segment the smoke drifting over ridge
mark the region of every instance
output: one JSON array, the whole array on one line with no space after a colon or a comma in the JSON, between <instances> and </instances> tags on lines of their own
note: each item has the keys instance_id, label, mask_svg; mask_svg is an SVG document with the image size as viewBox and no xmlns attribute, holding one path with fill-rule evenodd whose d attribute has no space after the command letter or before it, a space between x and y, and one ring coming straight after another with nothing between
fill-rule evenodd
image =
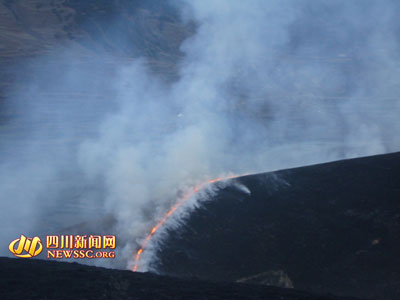
<instances>
[{"instance_id":1,"label":"smoke drifting over ridge","mask_svg":"<svg viewBox=\"0 0 400 300\"><path fill-rule=\"evenodd\" d=\"M40 233L49 223L41 220L52 213L57 219L67 211L70 215L63 224L108 213L115 216L120 239L126 243L119 255L122 265L129 259L154 222L176 199L178 194L194 184L229 173L239 174L261 172L346 158L396 151L400 149L399 98L399 4L393 1L278 1L173 1L184 22L195 22L197 31L180 46L184 56L179 63L179 79L168 83L148 70L145 57L129 62L117 59L111 54L82 55L83 49L63 46L56 55L40 57L26 75L22 90L10 90L8 102L16 106L20 115L19 121L35 124L30 131L1 146L0 195L2 201L0 237L10 241L23 231ZM41 112L51 108L52 127L41 124ZM54 135L63 140L60 144L48 142ZM16 218L26 221L14 226ZM20 144L21 153L13 151ZM7 255L7 249L2 249L1 255Z\"/></svg>"}]
</instances>

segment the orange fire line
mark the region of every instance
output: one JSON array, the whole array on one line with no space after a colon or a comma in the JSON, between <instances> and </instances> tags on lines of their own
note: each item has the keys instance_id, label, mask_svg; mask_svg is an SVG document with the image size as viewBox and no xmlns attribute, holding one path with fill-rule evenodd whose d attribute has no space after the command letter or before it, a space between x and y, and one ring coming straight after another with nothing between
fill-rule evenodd
<instances>
[{"instance_id":1,"label":"orange fire line","mask_svg":"<svg viewBox=\"0 0 400 300\"><path fill-rule=\"evenodd\" d=\"M152 228L150 232L145 239L143 243L139 249L136 253L134 267L133 265L132 271L135 272L138 270L138 265L142 254L151 239L157 231L179 207L192 197L203 188L208 184L210 184L221 181L234 178L238 176L228 176L223 178L216 178L195 186L192 191L171 207L170 209L158 223Z\"/></svg>"}]
</instances>

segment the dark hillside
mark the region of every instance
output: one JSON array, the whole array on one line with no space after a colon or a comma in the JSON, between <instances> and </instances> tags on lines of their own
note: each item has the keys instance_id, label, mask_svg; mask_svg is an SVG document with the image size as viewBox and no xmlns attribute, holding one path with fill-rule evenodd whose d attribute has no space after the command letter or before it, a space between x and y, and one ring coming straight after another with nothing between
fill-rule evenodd
<instances>
[{"instance_id":1,"label":"dark hillside","mask_svg":"<svg viewBox=\"0 0 400 300\"><path fill-rule=\"evenodd\" d=\"M180 276L193 276L210 280L235 280L293 287L318 292L381 299L400 299L400 197L400 153L395 153L323 164L243 177L238 180L250 189L252 195L248 196L230 187L222 190L216 198L206 203L191 215L186 225L177 232L172 232L159 254L158 268L164 273Z\"/></svg>"},{"instance_id":2,"label":"dark hillside","mask_svg":"<svg viewBox=\"0 0 400 300\"><path fill-rule=\"evenodd\" d=\"M215 283L190 279L180 279L149 274L85 266L74 263L65 263L36 260L0 258L0 299L7 299L109 299L247 299L284 300L350 300L355 298L344 298L332 296L320 296L300 291L253 285L229 283Z\"/></svg>"}]
</instances>

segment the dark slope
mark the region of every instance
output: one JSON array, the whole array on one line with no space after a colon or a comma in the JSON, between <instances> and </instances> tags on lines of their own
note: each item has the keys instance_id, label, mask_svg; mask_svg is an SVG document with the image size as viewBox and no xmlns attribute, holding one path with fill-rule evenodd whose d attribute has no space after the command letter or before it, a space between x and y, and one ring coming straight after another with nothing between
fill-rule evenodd
<instances>
[{"instance_id":1,"label":"dark slope","mask_svg":"<svg viewBox=\"0 0 400 300\"><path fill-rule=\"evenodd\" d=\"M383 155L335 162L257 175L243 177L239 180L251 190L251 197L231 188L223 189L213 201L208 202L191 215L186 225L177 232L172 232L159 253L158 269L163 273L181 276L196 276L203 279L218 280L237 280L284 286L288 286L321 293L329 293L379 299L400 299L400 153Z\"/></svg>"},{"instance_id":2,"label":"dark slope","mask_svg":"<svg viewBox=\"0 0 400 300\"><path fill-rule=\"evenodd\" d=\"M66 263L37 260L0 258L0 299L7 299L140 299L245 299L288 300L328 300L353 299L330 296L318 296L299 291L286 289L253 285L229 283L216 283L201 281L193 279L180 279L149 274L85 266L74 263Z\"/></svg>"}]
</instances>

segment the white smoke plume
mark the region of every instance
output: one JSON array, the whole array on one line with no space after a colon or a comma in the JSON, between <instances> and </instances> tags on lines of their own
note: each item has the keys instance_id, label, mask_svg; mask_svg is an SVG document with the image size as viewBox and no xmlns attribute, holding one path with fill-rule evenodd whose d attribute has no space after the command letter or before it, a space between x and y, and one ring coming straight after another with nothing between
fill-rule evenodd
<instances>
[{"instance_id":1,"label":"white smoke plume","mask_svg":"<svg viewBox=\"0 0 400 300\"><path fill-rule=\"evenodd\" d=\"M399 4L393 1L269 1L193 0L173 2L184 22L195 24L195 33L182 43L183 58L179 62L179 77L171 82L166 82L148 69L145 56L130 62L108 54L101 54L91 57L78 47L62 46L56 56L40 56L27 71L22 90L12 91L8 100L17 106L21 122L31 122L31 130L1 145L0 197L2 201L0 238L11 241L23 231L27 234L41 232L55 221L55 228L108 215L115 216L117 236L122 243L114 266L125 266L156 221L186 188L230 172L237 174L262 172L347 158L398 151L400 147L399 96ZM46 109L53 121L51 127L43 126L41 117ZM59 144L50 142L53 135L62 140ZM5 246L0 254L9 255Z\"/></svg>"}]
</instances>

